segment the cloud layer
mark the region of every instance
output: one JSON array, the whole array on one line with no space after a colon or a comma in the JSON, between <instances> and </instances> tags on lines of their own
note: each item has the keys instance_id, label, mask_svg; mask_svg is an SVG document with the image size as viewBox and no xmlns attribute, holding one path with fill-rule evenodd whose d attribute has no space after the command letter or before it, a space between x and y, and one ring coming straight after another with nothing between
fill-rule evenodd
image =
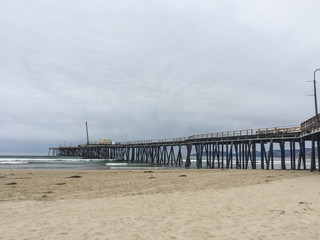
<instances>
[{"instance_id":1,"label":"cloud layer","mask_svg":"<svg viewBox=\"0 0 320 240\"><path fill-rule=\"evenodd\" d=\"M320 34L317 30L320 19L320 1L252 1L197 1L193 0L175 1L124 0L118 1L95 0L91 1L62 0L52 1L43 0L21 1L2 0L0 4L0 77L1 141L0 153L19 152L23 143L29 143L31 152L47 153L46 144L60 145L65 141L77 144L85 142L85 121L89 122L91 141L105 138L119 141L167 138L219 131L299 124L314 114L313 99L306 96L313 93L313 85L305 81L313 81L313 71L320 67ZM15 148L7 148L14 142L18 143Z\"/></svg>"}]
</instances>

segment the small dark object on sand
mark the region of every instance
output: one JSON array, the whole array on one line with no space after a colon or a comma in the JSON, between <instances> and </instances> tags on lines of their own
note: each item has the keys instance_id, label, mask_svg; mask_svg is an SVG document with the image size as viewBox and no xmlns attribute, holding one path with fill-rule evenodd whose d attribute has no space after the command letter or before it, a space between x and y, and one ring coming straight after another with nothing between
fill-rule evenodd
<instances>
[{"instance_id":1,"label":"small dark object on sand","mask_svg":"<svg viewBox=\"0 0 320 240\"><path fill-rule=\"evenodd\" d=\"M17 183L16 182L13 182L5 184L6 185L17 185Z\"/></svg>"},{"instance_id":2,"label":"small dark object on sand","mask_svg":"<svg viewBox=\"0 0 320 240\"><path fill-rule=\"evenodd\" d=\"M57 183L54 185L65 185L67 183Z\"/></svg>"},{"instance_id":3,"label":"small dark object on sand","mask_svg":"<svg viewBox=\"0 0 320 240\"><path fill-rule=\"evenodd\" d=\"M44 195L43 194L42 198L46 198L48 196Z\"/></svg>"},{"instance_id":4,"label":"small dark object on sand","mask_svg":"<svg viewBox=\"0 0 320 240\"><path fill-rule=\"evenodd\" d=\"M178 177L187 177L187 175L181 175Z\"/></svg>"},{"instance_id":5,"label":"small dark object on sand","mask_svg":"<svg viewBox=\"0 0 320 240\"><path fill-rule=\"evenodd\" d=\"M153 173L153 171L144 171L144 173Z\"/></svg>"},{"instance_id":6,"label":"small dark object on sand","mask_svg":"<svg viewBox=\"0 0 320 240\"><path fill-rule=\"evenodd\" d=\"M67 178L83 178L81 176L75 175L73 176Z\"/></svg>"},{"instance_id":7,"label":"small dark object on sand","mask_svg":"<svg viewBox=\"0 0 320 240\"><path fill-rule=\"evenodd\" d=\"M152 179L156 177L150 177L147 179Z\"/></svg>"}]
</instances>

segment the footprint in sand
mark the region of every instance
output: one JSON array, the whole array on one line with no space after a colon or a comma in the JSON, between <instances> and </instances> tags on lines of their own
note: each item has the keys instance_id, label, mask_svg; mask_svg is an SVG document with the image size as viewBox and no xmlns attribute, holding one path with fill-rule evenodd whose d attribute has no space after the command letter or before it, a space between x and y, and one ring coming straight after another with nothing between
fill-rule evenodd
<instances>
[{"instance_id":1,"label":"footprint in sand","mask_svg":"<svg viewBox=\"0 0 320 240\"><path fill-rule=\"evenodd\" d=\"M277 212L282 215L285 214L285 211L281 210L270 210L272 214L273 213Z\"/></svg>"},{"instance_id":2,"label":"footprint in sand","mask_svg":"<svg viewBox=\"0 0 320 240\"><path fill-rule=\"evenodd\" d=\"M309 210L315 210L309 206L313 204L312 203L306 202L299 202L299 206L300 205L304 208L302 209L306 211Z\"/></svg>"}]
</instances>

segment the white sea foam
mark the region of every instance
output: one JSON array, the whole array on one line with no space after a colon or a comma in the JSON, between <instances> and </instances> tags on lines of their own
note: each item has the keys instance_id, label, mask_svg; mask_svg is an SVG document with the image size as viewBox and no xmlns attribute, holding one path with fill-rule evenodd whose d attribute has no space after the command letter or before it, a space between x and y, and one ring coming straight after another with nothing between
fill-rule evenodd
<instances>
[{"instance_id":1,"label":"white sea foam","mask_svg":"<svg viewBox=\"0 0 320 240\"><path fill-rule=\"evenodd\" d=\"M106 163L107 166L124 166L128 165L128 163Z\"/></svg>"},{"instance_id":2,"label":"white sea foam","mask_svg":"<svg viewBox=\"0 0 320 240\"><path fill-rule=\"evenodd\" d=\"M17 161L13 161L15 162L8 161L4 162L0 161L0 164L23 164L26 162Z\"/></svg>"},{"instance_id":3,"label":"white sea foam","mask_svg":"<svg viewBox=\"0 0 320 240\"><path fill-rule=\"evenodd\" d=\"M21 156L14 157L16 156L0 156L0 164L18 164L37 163L44 163L63 162L74 162L72 163L81 162L100 161L103 159L89 159L77 158L69 157L71 158L51 157L34 157L30 156L30 157L23 156L19 157Z\"/></svg>"}]
</instances>

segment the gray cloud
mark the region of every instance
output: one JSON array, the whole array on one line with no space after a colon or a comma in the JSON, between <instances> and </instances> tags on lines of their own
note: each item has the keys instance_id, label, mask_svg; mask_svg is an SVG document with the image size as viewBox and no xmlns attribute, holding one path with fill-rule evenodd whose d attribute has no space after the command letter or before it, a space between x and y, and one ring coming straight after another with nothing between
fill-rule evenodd
<instances>
[{"instance_id":1,"label":"gray cloud","mask_svg":"<svg viewBox=\"0 0 320 240\"><path fill-rule=\"evenodd\" d=\"M41 1L3 0L0 4L0 79L1 83L0 94L1 124L3 128L0 137L2 141L39 143L39 148L32 151L45 152L44 145L58 145L64 142L83 143L85 139L84 121L89 121L91 139L107 138L119 141L177 137L219 131L298 124L314 114L313 99L305 96L313 91L312 84L305 81L313 80L313 71L320 66L319 56L320 34L316 30L320 18L317 10L320 6L318 1L234 1L149 1L145 0L129 1ZM0 152L8 152L6 145L2 145ZM9 151L20 152L18 143L16 148Z\"/></svg>"}]
</instances>

